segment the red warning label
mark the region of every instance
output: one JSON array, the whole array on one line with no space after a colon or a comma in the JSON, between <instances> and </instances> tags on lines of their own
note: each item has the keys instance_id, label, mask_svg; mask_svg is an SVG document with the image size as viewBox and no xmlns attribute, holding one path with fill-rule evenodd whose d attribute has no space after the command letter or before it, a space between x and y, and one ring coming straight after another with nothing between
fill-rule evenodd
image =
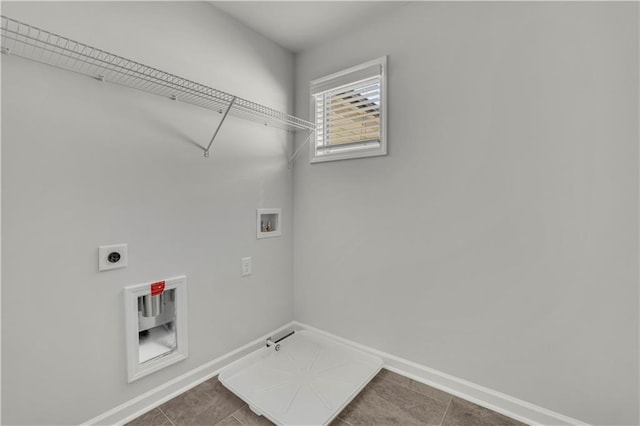
<instances>
[{"instance_id":1,"label":"red warning label","mask_svg":"<svg viewBox=\"0 0 640 426\"><path fill-rule=\"evenodd\" d=\"M165 288L165 281L158 281L160 282L152 283L151 286L151 295L154 296L159 295L163 293Z\"/></svg>"}]
</instances>

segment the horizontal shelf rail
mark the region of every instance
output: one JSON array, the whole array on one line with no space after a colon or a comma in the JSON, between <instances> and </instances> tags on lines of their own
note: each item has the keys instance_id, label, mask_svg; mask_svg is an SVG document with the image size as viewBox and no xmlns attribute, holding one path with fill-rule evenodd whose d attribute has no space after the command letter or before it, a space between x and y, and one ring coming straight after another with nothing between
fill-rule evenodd
<instances>
[{"instance_id":1,"label":"horizontal shelf rail","mask_svg":"<svg viewBox=\"0 0 640 426\"><path fill-rule=\"evenodd\" d=\"M315 131L315 127L313 123L260 104L137 62L1 15L1 53L18 56L95 78L101 81L105 81L148 92L174 100L180 101L215 111L242 118L290 131L303 130Z\"/></svg>"}]
</instances>

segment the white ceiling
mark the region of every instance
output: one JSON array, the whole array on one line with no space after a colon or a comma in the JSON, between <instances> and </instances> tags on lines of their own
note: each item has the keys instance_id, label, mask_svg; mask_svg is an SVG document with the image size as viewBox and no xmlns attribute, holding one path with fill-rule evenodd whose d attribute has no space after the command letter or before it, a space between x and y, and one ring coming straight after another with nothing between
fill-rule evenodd
<instances>
[{"instance_id":1,"label":"white ceiling","mask_svg":"<svg viewBox=\"0 0 640 426\"><path fill-rule=\"evenodd\" d=\"M366 25L369 21L407 3L407 1L213 1L212 4L269 39L294 52L299 52L313 47L329 39L359 27Z\"/></svg>"}]
</instances>

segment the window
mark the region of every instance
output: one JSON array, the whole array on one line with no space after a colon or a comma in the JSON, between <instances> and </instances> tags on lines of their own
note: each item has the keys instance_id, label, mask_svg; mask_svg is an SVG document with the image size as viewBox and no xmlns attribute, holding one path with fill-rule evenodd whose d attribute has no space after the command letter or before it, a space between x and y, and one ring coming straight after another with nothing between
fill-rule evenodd
<instances>
[{"instance_id":1,"label":"window","mask_svg":"<svg viewBox=\"0 0 640 426\"><path fill-rule=\"evenodd\" d=\"M386 91L385 80L386 56L310 82L311 84L312 112L316 125L315 143L311 151L311 163L383 155L387 155L386 136Z\"/></svg>"}]
</instances>

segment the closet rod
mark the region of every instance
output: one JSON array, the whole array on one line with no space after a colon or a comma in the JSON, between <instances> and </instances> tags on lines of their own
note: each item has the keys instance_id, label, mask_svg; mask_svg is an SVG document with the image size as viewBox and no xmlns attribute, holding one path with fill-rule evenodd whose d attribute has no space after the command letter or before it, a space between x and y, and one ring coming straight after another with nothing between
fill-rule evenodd
<instances>
[{"instance_id":1,"label":"closet rod","mask_svg":"<svg viewBox=\"0 0 640 426\"><path fill-rule=\"evenodd\" d=\"M227 114L283 129L292 132L302 129L313 132L315 128L313 123L260 104L137 62L1 15L1 49L2 53L21 57L92 77L102 81L113 83L148 92L174 100L180 101L212 110L224 115L222 122ZM220 128L218 127L211 142L205 152L205 157Z\"/></svg>"}]
</instances>

